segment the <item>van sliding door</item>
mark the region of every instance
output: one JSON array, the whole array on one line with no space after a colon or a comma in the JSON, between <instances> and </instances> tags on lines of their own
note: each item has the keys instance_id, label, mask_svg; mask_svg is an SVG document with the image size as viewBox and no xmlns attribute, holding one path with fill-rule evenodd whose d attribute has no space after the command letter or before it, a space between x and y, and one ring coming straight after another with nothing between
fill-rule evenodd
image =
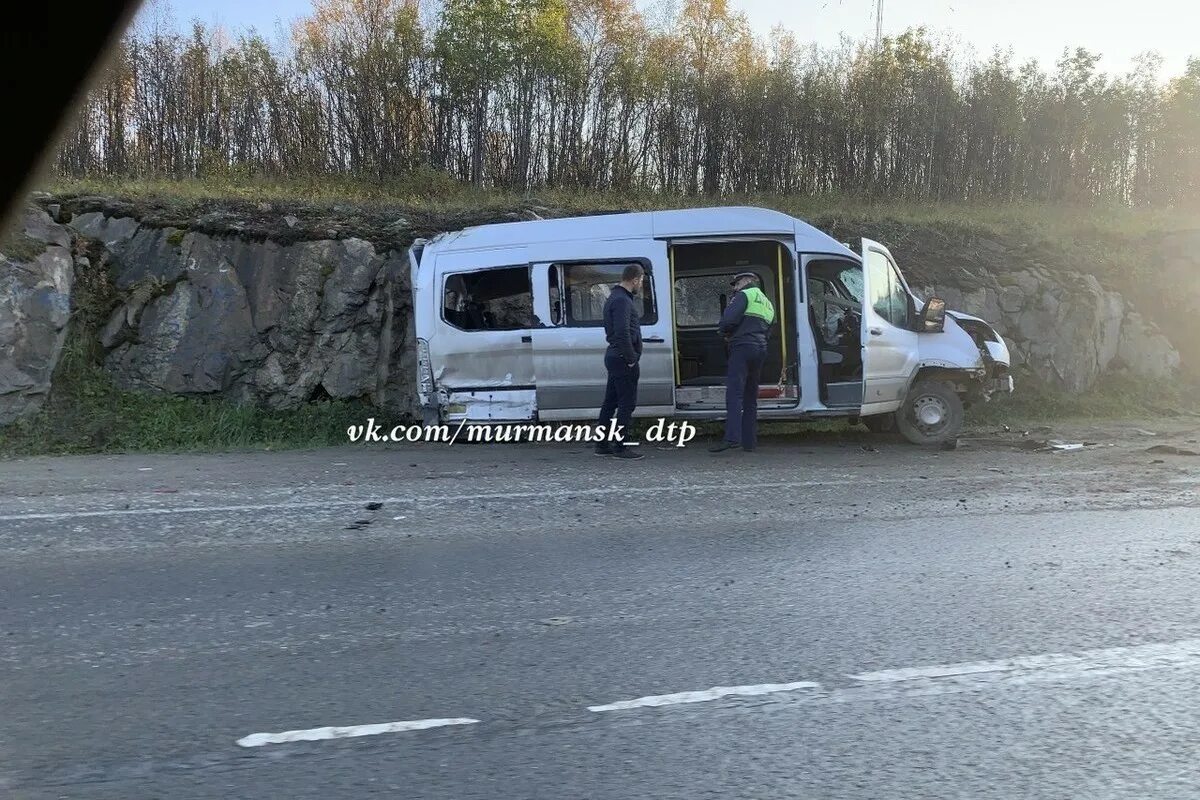
<instances>
[{"instance_id":1,"label":"van sliding door","mask_svg":"<svg viewBox=\"0 0 1200 800\"><path fill-rule=\"evenodd\" d=\"M592 419L598 417L608 379L603 359L607 346L601 311L613 286L620 282L621 271L631 263L641 264L646 274L639 297L643 346L636 416L666 416L674 413L674 358L669 278L666 243L652 240L604 242L571 242L530 246L536 325L532 333L534 368L539 420Z\"/></svg>"}]
</instances>

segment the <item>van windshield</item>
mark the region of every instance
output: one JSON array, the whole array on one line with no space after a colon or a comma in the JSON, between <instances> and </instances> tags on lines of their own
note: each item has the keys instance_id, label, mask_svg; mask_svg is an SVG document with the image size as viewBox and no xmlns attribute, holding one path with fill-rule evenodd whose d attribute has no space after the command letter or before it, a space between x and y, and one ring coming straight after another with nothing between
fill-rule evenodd
<instances>
[{"instance_id":1,"label":"van windshield","mask_svg":"<svg viewBox=\"0 0 1200 800\"><path fill-rule=\"evenodd\" d=\"M863 295L863 276L862 269L857 265L851 265L838 273L837 278L842 288L846 290L854 301L861 303Z\"/></svg>"}]
</instances>

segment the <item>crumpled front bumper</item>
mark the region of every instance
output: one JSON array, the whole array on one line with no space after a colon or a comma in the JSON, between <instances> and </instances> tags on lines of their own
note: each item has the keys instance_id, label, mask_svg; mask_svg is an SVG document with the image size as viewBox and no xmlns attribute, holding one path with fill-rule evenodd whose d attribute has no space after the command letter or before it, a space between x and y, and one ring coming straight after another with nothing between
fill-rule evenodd
<instances>
[{"instance_id":1,"label":"crumpled front bumper","mask_svg":"<svg viewBox=\"0 0 1200 800\"><path fill-rule=\"evenodd\" d=\"M998 341L988 341L984 343L990 357L989 370L989 377L986 390L987 395L993 395L997 393L1010 394L1014 391L1013 377L1010 370L1011 362L1011 357L1009 349L1003 340L998 337Z\"/></svg>"}]
</instances>

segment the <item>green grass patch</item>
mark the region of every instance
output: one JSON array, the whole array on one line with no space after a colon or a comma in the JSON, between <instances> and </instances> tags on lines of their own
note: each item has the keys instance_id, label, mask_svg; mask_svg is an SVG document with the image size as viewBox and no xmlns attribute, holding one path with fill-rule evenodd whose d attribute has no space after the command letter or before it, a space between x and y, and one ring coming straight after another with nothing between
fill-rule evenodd
<instances>
[{"instance_id":1,"label":"green grass patch","mask_svg":"<svg viewBox=\"0 0 1200 800\"><path fill-rule=\"evenodd\" d=\"M346 444L348 427L378 413L362 402L328 401L307 404L294 410L275 410L239 405L221 398L170 396L120 390L74 336L65 350L46 406L37 414L0 430L0 456L42 455L152 451L168 452L306 448Z\"/></svg>"},{"instance_id":2,"label":"green grass patch","mask_svg":"<svg viewBox=\"0 0 1200 800\"><path fill-rule=\"evenodd\" d=\"M1016 391L1012 396L973 406L967 413L967 425L980 427L1045 422L1070 419L1091 420L1130 420L1200 415L1200 390L1183 382L1172 384L1155 383L1119 375L1103 377L1094 387L1084 392L1070 393L1050 390L1029 381L1019 382Z\"/></svg>"}]
</instances>

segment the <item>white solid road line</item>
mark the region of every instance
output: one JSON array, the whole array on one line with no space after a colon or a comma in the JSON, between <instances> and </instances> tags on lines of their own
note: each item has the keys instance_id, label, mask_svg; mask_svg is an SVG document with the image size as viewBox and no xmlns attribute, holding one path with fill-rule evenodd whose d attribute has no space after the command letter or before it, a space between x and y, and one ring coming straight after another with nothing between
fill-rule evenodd
<instances>
[{"instance_id":1,"label":"white solid road line","mask_svg":"<svg viewBox=\"0 0 1200 800\"><path fill-rule=\"evenodd\" d=\"M389 733L423 730L441 727L469 725L480 721L472 718L447 718L445 719L426 719L341 727L325 727L276 733L254 733L237 740L237 744L243 747L257 747L270 744L277 744L302 741L316 741L377 735Z\"/></svg>"},{"instance_id":2,"label":"white solid road line","mask_svg":"<svg viewBox=\"0 0 1200 800\"><path fill-rule=\"evenodd\" d=\"M849 479L861 486L916 483L920 480L921 485L984 481L979 474L955 474L924 480L917 476L890 478L870 478L856 474L846 473L819 480L784 481L748 483L707 483L550 489L534 491L453 494L378 498L371 496L355 499L308 500L273 503L195 506L150 506L138 508L116 508L53 512L35 512L0 515L0 522L9 522L126 516L253 512L340 508L354 507L373 501L389 504L429 504L498 500L553 500L581 497L616 495L704 492L729 492L770 489L807 489L825 487L845 488ZM1030 480L1099 474L1098 470L1060 471L1021 475L1022 480Z\"/></svg>"},{"instance_id":3,"label":"white solid road line","mask_svg":"<svg viewBox=\"0 0 1200 800\"><path fill-rule=\"evenodd\" d=\"M700 703L733 696L752 696L795 691L805 689L820 689L820 684L807 681L785 683L745 685L724 687L715 687L705 690L650 696L603 705L589 706L588 711L599 712L617 711L645 707L655 707L679 704Z\"/></svg>"}]
</instances>

